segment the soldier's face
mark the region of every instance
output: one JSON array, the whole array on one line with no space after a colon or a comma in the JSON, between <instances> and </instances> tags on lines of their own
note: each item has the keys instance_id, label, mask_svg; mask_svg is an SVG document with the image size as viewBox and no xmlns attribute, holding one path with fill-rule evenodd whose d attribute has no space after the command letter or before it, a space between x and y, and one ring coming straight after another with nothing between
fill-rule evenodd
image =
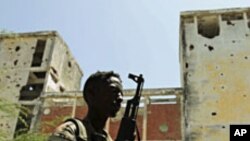
<instances>
[{"instance_id":1,"label":"soldier's face","mask_svg":"<svg viewBox=\"0 0 250 141\"><path fill-rule=\"evenodd\" d=\"M105 85L102 90L99 102L100 106L101 107L99 107L102 112L105 116L111 117L115 117L117 112L118 112L121 107L121 105L123 98L122 87L121 82L118 78L111 76L113 77L110 77L108 85Z\"/></svg>"}]
</instances>

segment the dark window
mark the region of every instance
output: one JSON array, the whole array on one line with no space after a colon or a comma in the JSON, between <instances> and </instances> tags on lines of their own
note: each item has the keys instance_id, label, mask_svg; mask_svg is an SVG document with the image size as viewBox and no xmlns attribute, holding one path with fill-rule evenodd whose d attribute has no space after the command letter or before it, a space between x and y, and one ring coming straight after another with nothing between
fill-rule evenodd
<instances>
[{"instance_id":1,"label":"dark window","mask_svg":"<svg viewBox=\"0 0 250 141\"><path fill-rule=\"evenodd\" d=\"M34 75L39 79L44 79L46 75L46 72L34 72Z\"/></svg>"},{"instance_id":2,"label":"dark window","mask_svg":"<svg viewBox=\"0 0 250 141\"><path fill-rule=\"evenodd\" d=\"M46 44L46 40L38 40L36 46L35 51L33 55L33 58L31 66L34 67L41 66L44 52Z\"/></svg>"},{"instance_id":3,"label":"dark window","mask_svg":"<svg viewBox=\"0 0 250 141\"><path fill-rule=\"evenodd\" d=\"M242 20L243 18L243 13L226 13L228 14L223 14L221 15L222 19L222 21L226 21L237 20Z\"/></svg>"},{"instance_id":4,"label":"dark window","mask_svg":"<svg viewBox=\"0 0 250 141\"><path fill-rule=\"evenodd\" d=\"M198 17L198 34L202 35L204 37L211 38L209 39L216 37L214 36L218 36L220 32L219 22L218 17L217 15L210 15L206 16Z\"/></svg>"},{"instance_id":5,"label":"dark window","mask_svg":"<svg viewBox=\"0 0 250 141\"><path fill-rule=\"evenodd\" d=\"M21 90L20 91L20 96L19 100L33 100L40 96L41 93L43 89L43 84L28 84L24 86L23 86Z\"/></svg>"}]
</instances>

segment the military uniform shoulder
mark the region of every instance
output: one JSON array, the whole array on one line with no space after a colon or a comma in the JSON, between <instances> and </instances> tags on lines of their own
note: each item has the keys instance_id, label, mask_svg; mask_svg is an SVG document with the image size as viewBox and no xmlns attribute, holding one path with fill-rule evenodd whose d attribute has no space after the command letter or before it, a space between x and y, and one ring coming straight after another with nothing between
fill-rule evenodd
<instances>
[{"instance_id":1,"label":"military uniform shoulder","mask_svg":"<svg viewBox=\"0 0 250 141\"><path fill-rule=\"evenodd\" d=\"M50 136L48 141L87 141L87 136L86 129L82 122L80 120L73 118L67 120L56 128L55 132ZM55 140L56 138L60 139L62 140Z\"/></svg>"}]
</instances>

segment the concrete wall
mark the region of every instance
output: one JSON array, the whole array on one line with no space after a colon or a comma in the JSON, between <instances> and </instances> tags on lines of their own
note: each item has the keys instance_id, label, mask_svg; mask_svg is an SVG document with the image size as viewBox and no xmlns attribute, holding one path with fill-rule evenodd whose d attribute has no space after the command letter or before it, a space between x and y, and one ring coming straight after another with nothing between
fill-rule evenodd
<instances>
[{"instance_id":1,"label":"concrete wall","mask_svg":"<svg viewBox=\"0 0 250 141\"><path fill-rule=\"evenodd\" d=\"M75 91L80 89L81 79L83 75L80 68L70 51L66 44L64 43L62 39L58 38L57 38L54 43L53 48L54 46L54 51L52 52L50 66L50 75L51 77L49 79L50 83L53 83L58 86L53 88L49 83L48 86L51 86L46 89L46 93L48 91L66 91L64 90L71 91Z\"/></svg>"},{"instance_id":2,"label":"concrete wall","mask_svg":"<svg viewBox=\"0 0 250 141\"><path fill-rule=\"evenodd\" d=\"M180 37L180 57L182 72L182 85L184 89L185 104L184 108L185 114L185 141L224 141L229 140L229 124L246 124L250 122L250 110L249 106L250 94L250 74L250 38L249 25L250 9L245 9L228 9L204 11L181 12Z\"/></svg>"},{"instance_id":3,"label":"concrete wall","mask_svg":"<svg viewBox=\"0 0 250 141\"><path fill-rule=\"evenodd\" d=\"M39 116L40 96L42 96L43 92L50 91L65 91L80 90L80 81L83 74L81 70L69 51L67 46L56 32L52 31L53 32L41 32L27 33L13 34L15 33L7 34L0 34L0 89L1 91L0 100L2 107L0 113L1 120L0 121L0 131L4 131L7 136L11 137L19 126L25 126L18 118L20 108L28 113L28 117L21 114L22 118L28 121L28 128L31 129L35 124L36 120ZM58 72L58 78L54 77L52 73L55 73ZM61 68L56 68L56 64L64 64L59 67ZM60 51L60 55L55 53ZM63 57L63 59L58 59L59 57Z\"/></svg>"}]
</instances>

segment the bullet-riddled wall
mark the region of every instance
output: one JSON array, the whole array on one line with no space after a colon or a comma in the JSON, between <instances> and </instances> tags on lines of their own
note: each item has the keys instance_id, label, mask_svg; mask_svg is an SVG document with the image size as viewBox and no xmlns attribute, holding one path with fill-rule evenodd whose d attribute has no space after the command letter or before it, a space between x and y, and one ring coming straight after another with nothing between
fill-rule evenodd
<instances>
[{"instance_id":1,"label":"bullet-riddled wall","mask_svg":"<svg viewBox=\"0 0 250 141\"><path fill-rule=\"evenodd\" d=\"M204 11L181 12L180 35L180 56L182 75L182 85L184 89L185 104L184 109L185 113L185 141L224 141L229 140L229 130L230 124L246 124L250 122L250 110L249 106L250 96L250 74L249 76L250 68L250 9L238 8L240 9L228 9Z\"/></svg>"},{"instance_id":2,"label":"bullet-riddled wall","mask_svg":"<svg viewBox=\"0 0 250 141\"><path fill-rule=\"evenodd\" d=\"M39 112L40 96L42 96L44 92L52 91L53 92L59 92L76 90L80 90L80 82L83 74L75 60L72 56L67 46L58 34L57 32L52 31L50 32L45 32L23 33L17 34L13 33L9 34L0 34L0 88L1 92L0 99L1 105L0 118L0 130L1 135L7 135L7 137L13 137L9 135L17 134L18 130L25 128L32 129L35 125L36 118L39 118ZM27 125L24 124L20 119L23 119L27 121ZM22 114L23 110L28 116ZM20 116L19 121L18 116Z\"/></svg>"}]
</instances>

